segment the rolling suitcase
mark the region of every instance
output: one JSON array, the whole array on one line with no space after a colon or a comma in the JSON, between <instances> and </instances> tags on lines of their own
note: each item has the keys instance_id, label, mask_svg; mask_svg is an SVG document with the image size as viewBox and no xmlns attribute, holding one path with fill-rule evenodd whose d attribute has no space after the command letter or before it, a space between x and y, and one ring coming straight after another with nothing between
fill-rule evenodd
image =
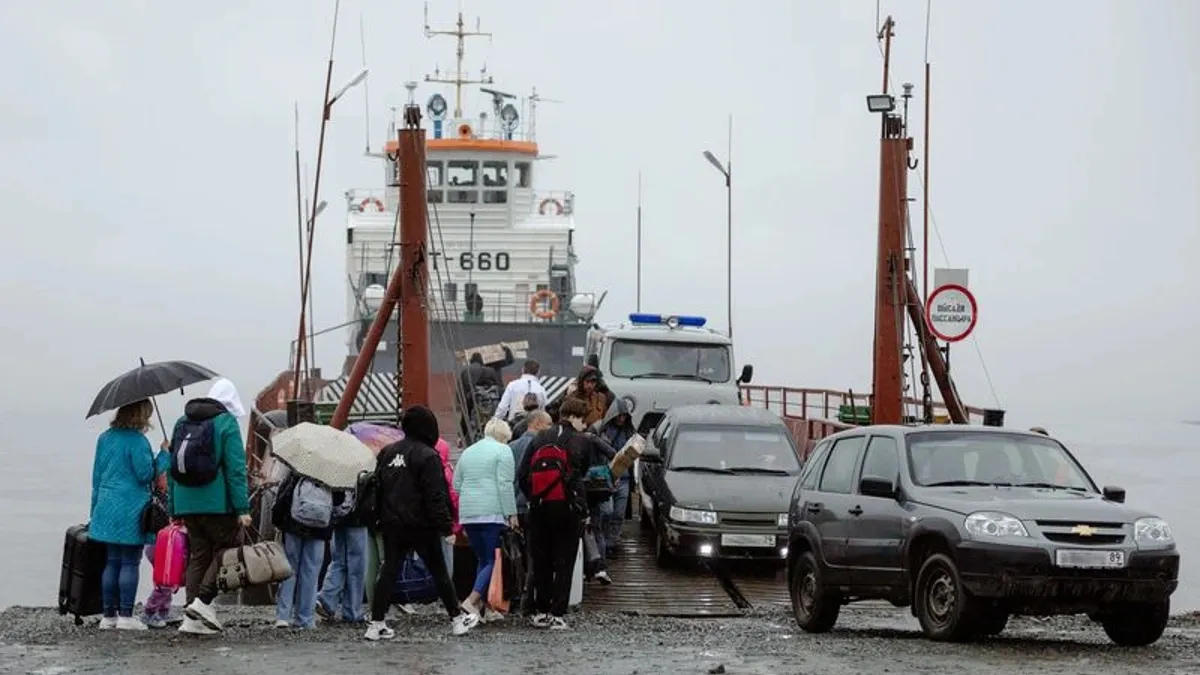
<instances>
[{"instance_id":1,"label":"rolling suitcase","mask_svg":"<svg viewBox=\"0 0 1200 675\"><path fill-rule=\"evenodd\" d=\"M76 625L81 625L83 616L102 614L101 579L106 562L106 548L104 544L92 541L89 536L87 524L71 526L66 531L58 604L59 613L63 615L70 614L74 615Z\"/></svg>"}]
</instances>

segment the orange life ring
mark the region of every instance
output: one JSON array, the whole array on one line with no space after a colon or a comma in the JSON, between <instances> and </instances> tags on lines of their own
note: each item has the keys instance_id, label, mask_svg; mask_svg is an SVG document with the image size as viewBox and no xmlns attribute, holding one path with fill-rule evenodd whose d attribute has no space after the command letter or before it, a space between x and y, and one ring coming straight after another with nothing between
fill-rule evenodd
<instances>
[{"instance_id":1,"label":"orange life ring","mask_svg":"<svg viewBox=\"0 0 1200 675\"><path fill-rule=\"evenodd\" d=\"M468 139L473 137L473 131L472 127L468 124L463 123L458 128L458 136L462 139Z\"/></svg>"},{"instance_id":2,"label":"orange life ring","mask_svg":"<svg viewBox=\"0 0 1200 675\"><path fill-rule=\"evenodd\" d=\"M542 289L532 295L529 306L529 310L532 316L539 319L548 320L554 318L557 314L560 308L560 301L558 296L552 291L548 289ZM547 303L550 307L544 307Z\"/></svg>"},{"instance_id":3,"label":"orange life ring","mask_svg":"<svg viewBox=\"0 0 1200 675\"><path fill-rule=\"evenodd\" d=\"M561 216L564 214L564 206L562 202L553 198L546 198L541 201L538 207L538 213L541 215L547 215L548 206L554 206L554 215Z\"/></svg>"},{"instance_id":4,"label":"orange life ring","mask_svg":"<svg viewBox=\"0 0 1200 675\"><path fill-rule=\"evenodd\" d=\"M374 205L378 212L385 212L386 208L384 204L380 199L373 197L369 197L362 200L359 205L361 211L365 211L368 205Z\"/></svg>"}]
</instances>

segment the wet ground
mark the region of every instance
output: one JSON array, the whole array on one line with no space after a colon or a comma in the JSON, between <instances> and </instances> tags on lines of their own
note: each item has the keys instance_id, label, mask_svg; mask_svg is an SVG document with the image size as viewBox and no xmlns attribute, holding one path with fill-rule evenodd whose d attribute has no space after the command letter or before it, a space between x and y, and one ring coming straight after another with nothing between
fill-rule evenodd
<instances>
[{"instance_id":1,"label":"wet ground","mask_svg":"<svg viewBox=\"0 0 1200 675\"><path fill-rule=\"evenodd\" d=\"M0 673L63 675L74 673L160 675L167 673L273 674L398 672L444 675L486 672L490 675L571 673L575 675L720 673L758 675L887 673L893 675L962 672L985 675L1037 673L1041 675L1190 674L1200 673L1200 615L1177 617L1162 640L1144 650L1112 647L1099 629L1083 619L1015 619L1002 637L967 645L936 644L920 637L910 616L882 604L847 608L835 632L815 637L798 631L786 612L774 609L738 619L675 619L586 612L574 615L571 632L536 631L517 622L479 627L466 637L451 637L447 619L430 608L418 615L392 622L401 636L389 643L365 643L360 629L331 625L311 632L272 628L272 612L264 608L222 608L227 633L216 637L183 636L171 630L136 633L98 632L93 621L80 628L51 609L12 608L0 614Z\"/></svg>"}]
</instances>

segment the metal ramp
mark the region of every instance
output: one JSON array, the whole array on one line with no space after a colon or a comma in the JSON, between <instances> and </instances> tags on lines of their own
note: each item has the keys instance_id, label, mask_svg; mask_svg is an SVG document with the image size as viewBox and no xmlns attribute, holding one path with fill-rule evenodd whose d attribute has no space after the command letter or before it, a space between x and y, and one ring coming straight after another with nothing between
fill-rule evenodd
<instances>
[{"instance_id":1,"label":"metal ramp","mask_svg":"<svg viewBox=\"0 0 1200 675\"><path fill-rule=\"evenodd\" d=\"M718 565L682 564L677 569L663 570L656 565L652 537L642 532L637 519L626 522L622 539L623 549L621 557L609 561L609 572L615 582L609 587L590 582L585 588L583 606L587 609L650 616L691 617L714 617L741 616L750 609L789 604L785 576L782 570L760 570L740 565Z\"/></svg>"}]
</instances>

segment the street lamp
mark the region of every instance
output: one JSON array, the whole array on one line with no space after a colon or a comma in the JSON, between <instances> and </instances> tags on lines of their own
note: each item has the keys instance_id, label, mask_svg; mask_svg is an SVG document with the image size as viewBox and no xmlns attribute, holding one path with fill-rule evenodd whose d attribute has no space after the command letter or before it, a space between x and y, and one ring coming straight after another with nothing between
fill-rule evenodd
<instances>
[{"instance_id":1,"label":"street lamp","mask_svg":"<svg viewBox=\"0 0 1200 675\"><path fill-rule=\"evenodd\" d=\"M335 93L330 98L327 105L331 107L335 102L351 89L364 81L369 73L369 69L363 68L350 80Z\"/></svg>"},{"instance_id":2,"label":"street lamp","mask_svg":"<svg viewBox=\"0 0 1200 675\"><path fill-rule=\"evenodd\" d=\"M895 108L895 98L888 94L875 94L866 96L868 110L873 113L891 113Z\"/></svg>"},{"instance_id":3,"label":"street lamp","mask_svg":"<svg viewBox=\"0 0 1200 675\"><path fill-rule=\"evenodd\" d=\"M732 212L731 161L726 162L724 166L710 150L703 150L703 157L724 176L727 195L727 300L728 334L732 339ZM731 138L732 120L731 116L730 121L730 136Z\"/></svg>"}]
</instances>

